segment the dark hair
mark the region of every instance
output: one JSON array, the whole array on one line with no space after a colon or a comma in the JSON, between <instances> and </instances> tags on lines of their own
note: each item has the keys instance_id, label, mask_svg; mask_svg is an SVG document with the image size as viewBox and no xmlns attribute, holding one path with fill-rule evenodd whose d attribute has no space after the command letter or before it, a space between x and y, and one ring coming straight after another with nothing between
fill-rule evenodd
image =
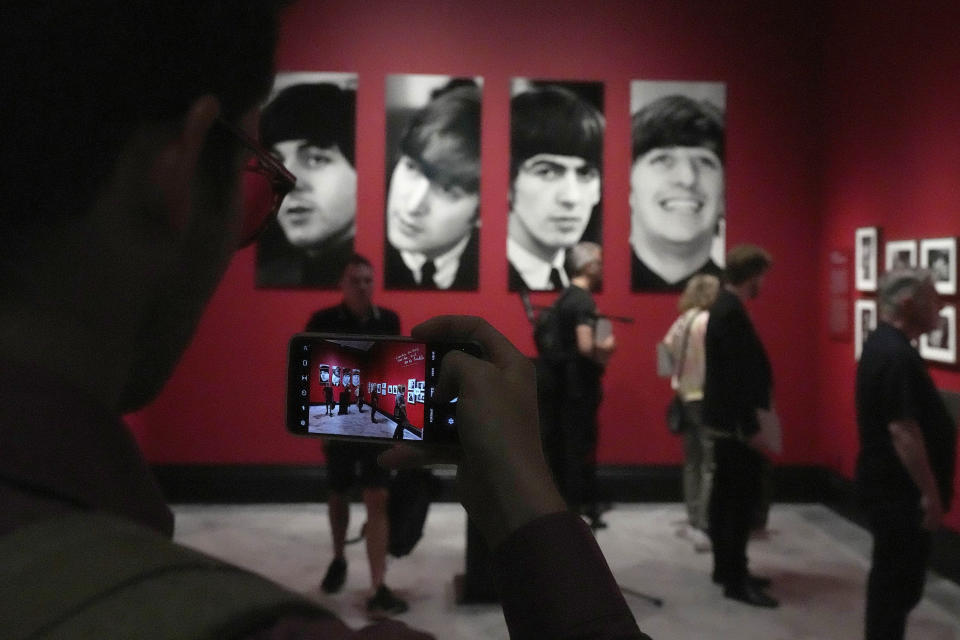
<instances>
[{"instance_id":1,"label":"dark hair","mask_svg":"<svg viewBox=\"0 0 960 640\"><path fill-rule=\"evenodd\" d=\"M429 180L446 187L456 185L471 193L479 191L480 169L480 131L481 97L479 88L472 83L448 89L438 95L413 116L400 142L400 151L415 161Z\"/></svg>"},{"instance_id":2,"label":"dark hair","mask_svg":"<svg viewBox=\"0 0 960 640\"><path fill-rule=\"evenodd\" d=\"M516 177L521 164L534 155L544 153L579 157L598 169L602 168L602 147L604 127L603 115L592 105L564 87L553 85L548 85L519 93L511 99L510 131L511 159L510 176L511 184Z\"/></svg>"},{"instance_id":3,"label":"dark hair","mask_svg":"<svg viewBox=\"0 0 960 640\"><path fill-rule=\"evenodd\" d=\"M344 271L348 268L352 266L364 266L368 267L372 269L373 268L372 264L369 259L362 255L357 253L352 253L348 259L345 264Z\"/></svg>"},{"instance_id":4,"label":"dark hair","mask_svg":"<svg viewBox=\"0 0 960 640\"><path fill-rule=\"evenodd\" d=\"M129 135L141 124L177 123L196 99L208 93L219 97L222 117L233 120L264 97L272 82L278 13L281 3L258 0L88 0L68 6L51 0L5 3L0 18L5 27L1 73L9 92L0 126L3 155L0 199L7 222L23 229L28 224L40 226L54 216L76 215L88 211ZM237 145L224 133L214 129L202 161L208 176L221 164L226 172L228 155L237 153ZM56 183L50 183L51 170L56 172Z\"/></svg>"},{"instance_id":5,"label":"dark hair","mask_svg":"<svg viewBox=\"0 0 960 640\"><path fill-rule=\"evenodd\" d=\"M772 264L772 257L767 251L758 246L750 244L743 244L735 247L728 252L726 258L726 265L724 274L727 282L734 285L738 285L753 277L766 272Z\"/></svg>"},{"instance_id":6,"label":"dark hair","mask_svg":"<svg viewBox=\"0 0 960 640\"><path fill-rule=\"evenodd\" d=\"M632 116L631 122L632 134L632 161L636 160L652 149L679 146L709 148L724 162L725 144L723 112L707 100L697 101L683 95L669 95L660 98L646 105Z\"/></svg>"},{"instance_id":7,"label":"dark hair","mask_svg":"<svg viewBox=\"0 0 960 640\"><path fill-rule=\"evenodd\" d=\"M303 139L321 148L330 148L336 146L351 165L355 166L355 148L356 90L344 89L330 83L294 84L282 90L263 110L260 123L260 140L263 145L269 147L286 140Z\"/></svg>"},{"instance_id":8,"label":"dark hair","mask_svg":"<svg viewBox=\"0 0 960 640\"><path fill-rule=\"evenodd\" d=\"M590 241L584 241L576 244L566 253L564 266L567 273L574 277L581 275L589 264L596 261L601 260L602 252L602 248L600 244Z\"/></svg>"}]
</instances>

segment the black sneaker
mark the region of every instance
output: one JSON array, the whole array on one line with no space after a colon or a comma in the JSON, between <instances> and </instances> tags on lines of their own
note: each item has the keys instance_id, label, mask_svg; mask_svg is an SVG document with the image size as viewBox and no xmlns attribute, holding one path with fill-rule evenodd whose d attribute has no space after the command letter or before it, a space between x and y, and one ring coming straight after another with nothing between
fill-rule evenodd
<instances>
[{"instance_id":1,"label":"black sneaker","mask_svg":"<svg viewBox=\"0 0 960 640\"><path fill-rule=\"evenodd\" d=\"M381 585L377 590L374 596L368 599L366 606L368 615L373 618L385 618L389 616L404 613L409 609L408 604L403 600L395 596L389 588L385 585Z\"/></svg>"},{"instance_id":2,"label":"black sneaker","mask_svg":"<svg viewBox=\"0 0 960 640\"><path fill-rule=\"evenodd\" d=\"M724 596L744 603L753 606L765 608L778 608L779 602L770 596L760 588L747 583L739 585L728 585L724 587Z\"/></svg>"},{"instance_id":3,"label":"black sneaker","mask_svg":"<svg viewBox=\"0 0 960 640\"><path fill-rule=\"evenodd\" d=\"M344 558L334 558L331 562L321 583L321 589L326 593L336 593L341 589L345 581L346 575L347 564Z\"/></svg>"}]
</instances>

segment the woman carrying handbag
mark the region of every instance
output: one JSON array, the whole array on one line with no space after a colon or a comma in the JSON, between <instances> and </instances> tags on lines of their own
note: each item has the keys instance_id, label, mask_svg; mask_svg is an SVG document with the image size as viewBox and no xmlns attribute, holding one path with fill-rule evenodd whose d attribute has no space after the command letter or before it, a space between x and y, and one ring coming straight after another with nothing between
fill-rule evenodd
<instances>
[{"instance_id":1,"label":"woman carrying handbag","mask_svg":"<svg viewBox=\"0 0 960 640\"><path fill-rule=\"evenodd\" d=\"M713 472L712 440L704 427L702 418L703 388L705 372L705 354L704 343L710 308L716 298L720 281L713 275L699 274L690 279L678 303L679 315L658 347L663 360L668 364L660 368L661 375L669 375L675 396L670 405L667 418L671 431L682 434L684 440L683 493L688 515L689 525L680 529L677 533L691 540L697 553L710 551L710 542L707 536L707 512Z\"/></svg>"}]
</instances>

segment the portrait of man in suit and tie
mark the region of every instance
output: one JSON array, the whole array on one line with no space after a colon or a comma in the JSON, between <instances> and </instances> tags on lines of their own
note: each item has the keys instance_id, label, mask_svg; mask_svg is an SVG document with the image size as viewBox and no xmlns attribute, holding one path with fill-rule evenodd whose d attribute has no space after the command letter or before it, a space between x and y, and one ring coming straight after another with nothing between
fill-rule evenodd
<instances>
[{"instance_id":1,"label":"portrait of man in suit and tie","mask_svg":"<svg viewBox=\"0 0 960 640\"><path fill-rule=\"evenodd\" d=\"M680 292L694 275L701 273L720 276L723 270L725 245L725 126L724 121L725 87L722 83L633 81L631 85L631 135L630 204L631 290L636 291Z\"/></svg>"},{"instance_id":2,"label":"portrait of man in suit and tie","mask_svg":"<svg viewBox=\"0 0 960 640\"><path fill-rule=\"evenodd\" d=\"M353 252L356 228L357 180L354 157L355 135L356 74L297 72L278 74L272 97L263 108L260 124L260 141L297 178L294 188L284 200L275 219L268 224L258 243L256 266L256 283L258 287L331 289L337 287L347 261Z\"/></svg>"},{"instance_id":3,"label":"portrait of man in suit and tie","mask_svg":"<svg viewBox=\"0 0 960 640\"><path fill-rule=\"evenodd\" d=\"M509 290L560 290L570 285L570 279L564 268L568 250L581 241L601 242L602 151L605 122L602 114L603 84L593 82L545 82L516 78L512 81L512 95L510 109L510 178L507 250Z\"/></svg>"},{"instance_id":4,"label":"portrait of man in suit and tie","mask_svg":"<svg viewBox=\"0 0 960 640\"><path fill-rule=\"evenodd\" d=\"M385 289L474 290L478 287L481 92L478 80L442 76L394 75L387 78L388 148L388 188L386 208Z\"/></svg>"}]
</instances>

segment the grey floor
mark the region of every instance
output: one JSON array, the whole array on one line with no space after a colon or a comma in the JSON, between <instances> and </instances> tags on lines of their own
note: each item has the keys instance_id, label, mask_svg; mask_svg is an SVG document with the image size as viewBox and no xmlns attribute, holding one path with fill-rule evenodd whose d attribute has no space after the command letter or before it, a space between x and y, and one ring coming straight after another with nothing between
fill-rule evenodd
<instances>
[{"instance_id":1,"label":"grey floor","mask_svg":"<svg viewBox=\"0 0 960 640\"><path fill-rule=\"evenodd\" d=\"M339 408L335 407L332 413L328 415L326 405L311 405L308 411L309 415L308 433L317 434L331 434L386 438L392 438L398 423L390 416L378 410L376 417L377 423L372 422L370 416L371 407L365 404L362 413L354 402L348 406L348 414L339 415ZM409 430L405 430L403 440L421 440L423 439Z\"/></svg>"},{"instance_id":2,"label":"grey floor","mask_svg":"<svg viewBox=\"0 0 960 640\"><path fill-rule=\"evenodd\" d=\"M769 536L750 542L751 571L773 578L772 594L782 602L778 610L761 610L725 599L709 579L710 553L697 553L688 539L677 534L685 515L680 504L619 504L604 516L610 526L596 536L641 628L655 639L855 640L862 637L863 596L870 544L868 533L820 505L776 505L771 512ZM362 606L370 588L363 543L348 546L348 579L343 591L331 597L319 591L318 584L330 558L329 533L325 504L222 505L176 505L178 541L257 571L324 604L357 629L367 623ZM410 611L398 617L408 624L434 633L439 638L470 639L508 638L505 623L498 605L455 605L453 577L463 571L466 516L459 504L432 504L423 539L411 555L389 562L387 583L410 603ZM911 640L960 640L960 587L931 573L924 600L910 617L907 636ZM364 521L362 505L352 506L351 536ZM659 608L633 593L653 595L665 601Z\"/></svg>"}]
</instances>

